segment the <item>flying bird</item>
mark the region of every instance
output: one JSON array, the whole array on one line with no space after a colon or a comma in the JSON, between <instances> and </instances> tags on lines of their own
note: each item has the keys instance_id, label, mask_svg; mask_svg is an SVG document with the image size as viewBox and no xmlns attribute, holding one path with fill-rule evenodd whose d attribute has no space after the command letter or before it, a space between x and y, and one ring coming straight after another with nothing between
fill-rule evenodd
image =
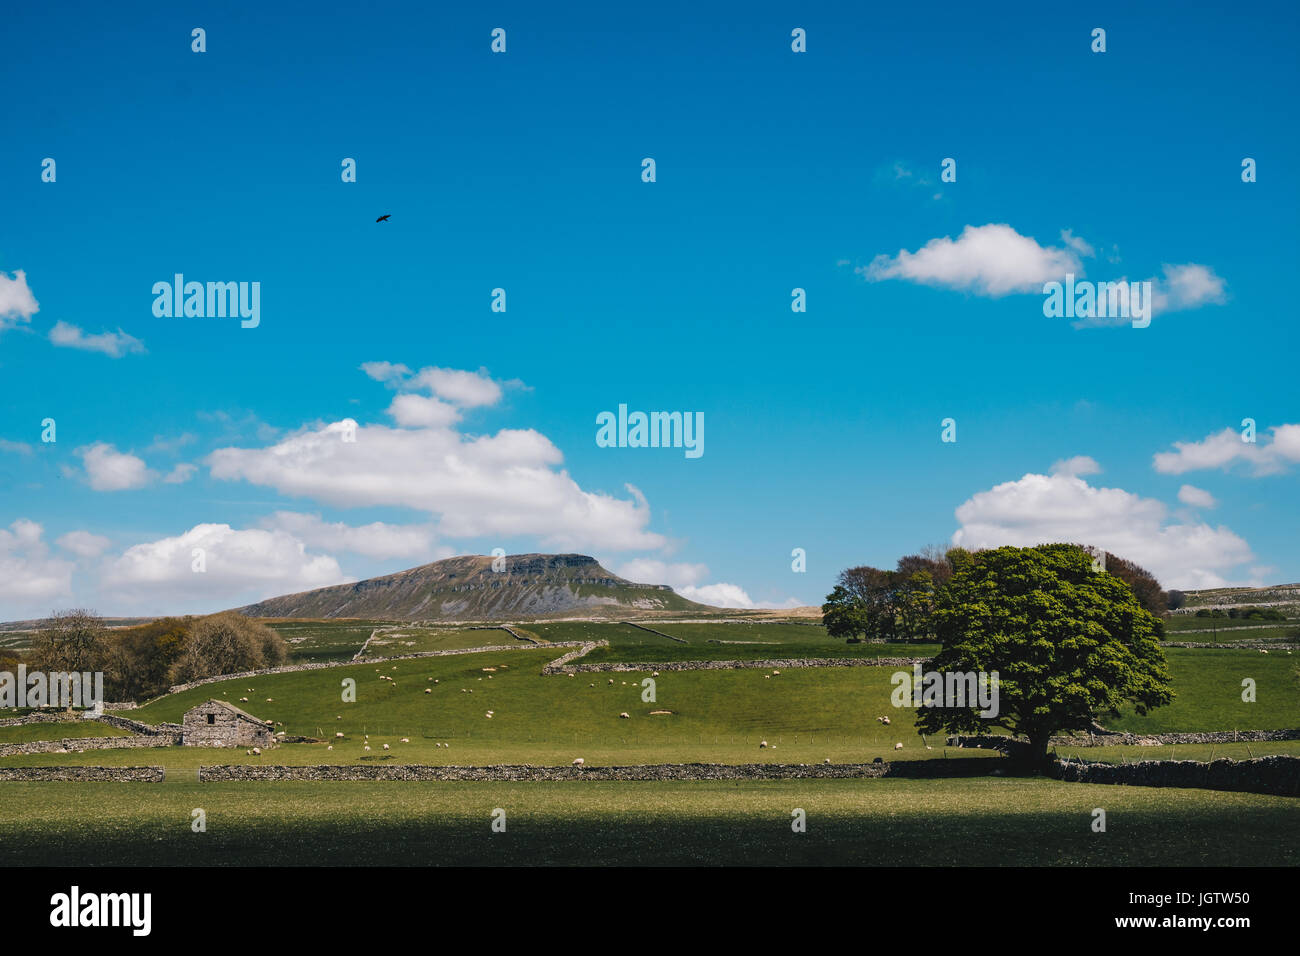
<instances>
[{"instance_id":1,"label":"flying bird","mask_svg":"<svg viewBox=\"0 0 1300 956\"><path fill-rule=\"evenodd\" d=\"M376 222L386 221L390 219L391 214L386 214L376 218Z\"/></svg>"}]
</instances>

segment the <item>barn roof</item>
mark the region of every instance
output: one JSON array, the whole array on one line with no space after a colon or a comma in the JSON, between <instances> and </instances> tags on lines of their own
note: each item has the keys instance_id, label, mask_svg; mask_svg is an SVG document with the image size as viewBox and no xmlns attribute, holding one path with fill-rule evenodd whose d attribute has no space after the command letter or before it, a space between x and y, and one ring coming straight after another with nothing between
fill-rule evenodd
<instances>
[{"instance_id":1,"label":"barn roof","mask_svg":"<svg viewBox=\"0 0 1300 956\"><path fill-rule=\"evenodd\" d=\"M252 715L233 705L225 701L210 699L209 700L192 708L186 712L187 715L208 705L215 705L236 715L242 717L260 724L271 725L271 721L265 720Z\"/></svg>"}]
</instances>

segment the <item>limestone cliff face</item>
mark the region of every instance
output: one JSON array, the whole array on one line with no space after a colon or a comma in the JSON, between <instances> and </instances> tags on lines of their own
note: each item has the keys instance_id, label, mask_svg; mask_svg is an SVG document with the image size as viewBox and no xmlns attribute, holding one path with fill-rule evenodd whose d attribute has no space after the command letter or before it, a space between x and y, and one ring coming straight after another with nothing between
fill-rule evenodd
<instances>
[{"instance_id":1,"label":"limestone cliff face","mask_svg":"<svg viewBox=\"0 0 1300 956\"><path fill-rule=\"evenodd\" d=\"M455 557L385 576L268 599L238 610L254 617L357 618L412 620L483 620L588 613L598 617L645 610L706 610L705 606L683 599L666 585L632 583L607 571L592 557L576 554L525 554L496 559L490 556L471 555Z\"/></svg>"}]
</instances>

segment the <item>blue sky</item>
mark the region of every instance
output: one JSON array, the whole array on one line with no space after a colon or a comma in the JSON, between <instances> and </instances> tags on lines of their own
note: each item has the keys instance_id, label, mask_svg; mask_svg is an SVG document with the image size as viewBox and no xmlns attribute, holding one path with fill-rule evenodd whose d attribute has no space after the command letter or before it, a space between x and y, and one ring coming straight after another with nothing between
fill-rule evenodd
<instances>
[{"instance_id":1,"label":"blue sky","mask_svg":"<svg viewBox=\"0 0 1300 956\"><path fill-rule=\"evenodd\" d=\"M945 5L867 11L854 4L656 4L651 10L497 4L481 12L398 3L298 11L51 4L6 12L0 59L10 107L0 169L0 619L85 603L109 614L207 611L467 552L578 550L635 579L666 582L701 600L739 605L819 604L843 566L891 563L926 543L992 544L1085 539L1145 564L1169 586L1295 582L1300 421L1295 380L1297 10L1291 5L1090 6L1087 11L1012 4L985 11ZM1045 317L1042 285L1069 272L1092 281L1152 280L1157 309L1149 326ZM597 447L596 416L623 403L633 410L703 412L706 450ZM179 272L188 280L260 282L260 321L154 316L152 287ZM344 157L357 160L357 182L340 181ZM940 441L942 419L956 419L957 442ZM807 312L791 312L792 289L806 289ZM791 570L791 549L806 549L807 572ZM506 29L506 53L489 50L495 27ZM206 30L206 53L191 51L193 27ZM791 51L792 29L806 30L807 52ZM506 312L490 310L493 288L506 289ZM1242 419L1255 419L1256 442L1241 442ZM1257 161L1257 182L1241 181L1245 157ZM956 159L956 182L941 181L943 159ZM642 182L643 158L656 160L656 182ZM1106 29L1106 52L1091 52L1096 27Z\"/></svg>"}]
</instances>

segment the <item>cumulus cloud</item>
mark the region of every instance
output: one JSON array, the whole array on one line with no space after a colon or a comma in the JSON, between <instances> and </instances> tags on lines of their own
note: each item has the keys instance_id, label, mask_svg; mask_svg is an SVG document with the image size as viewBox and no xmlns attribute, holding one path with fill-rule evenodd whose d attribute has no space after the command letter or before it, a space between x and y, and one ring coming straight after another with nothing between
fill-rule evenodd
<instances>
[{"instance_id":1,"label":"cumulus cloud","mask_svg":"<svg viewBox=\"0 0 1300 956\"><path fill-rule=\"evenodd\" d=\"M417 558L428 561L454 556L455 549L448 547L434 548L435 534L432 525L399 525L377 522L361 526L350 526L341 522L326 522L318 514L278 511L262 522L264 527L286 531L308 546L334 552L351 552L377 558Z\"/></svg>"},{"instance_id":2,"label":"cumulus cloud","mask_svg":"<svg viewBox=\"0 0 1300 956\"><path fill-rule=\"evenodd\" d=\"M664 545L663 537L647 530L651 512L643 494L627 485L628 499L582 489L560 466L563 455L546 437L531 429L504 429L493 434L470 438L445 425L414 428L391 428L381 425L357 426L353 441L343 440L348 430L342 422L305 428L267 448L219 448L205 459L215 479L241 480L340 507L405 506L437 517L440 537L537 536L548 546L560 548L607 548L611 550L652 550Z\"/></svg>"},{"instance_id":3,"label":"cumulus cloud","mask_svg":"<svg viewBox=\"0 0 1300 956\"><path fill-rule=\"evenodd\" d=\"M20 619L48 614L54 603L66 600L71 593L74 562L52 557L44 541L42 525L21 517L10 524L8 529L0 529L0 615L5 619Z\"/></svg>"},{"instance_id":4,"label":"cumulus cloud","mask_svg":"<svg viewBox=\"0 0 1300 956\"><path fill-rule=\"evenodd\" d=\"M494 404L501 399L502 391L500 384L493 380L482 369L478 372L432 367L422 369L411 380L410 385L429 389L434 395L463 407L474 407Z\"/></svg>"},{"instance_id":5,"label":"cumulus cloud","mask_svg":"<svg viewBox=\"0 0 1300 956\"><path fill-rule=\"evenodd\" d=\"M0 452L7 452L26 455L32 454L33 450L32 445L22 442L17 442L0 438Z\"/></svg>"},{"instance_id":6,"label":"cumulus cloud","mask_svg":"<svg viewBox=\"0 0 1300 956\"><path fill-rule=\"evenodd\" d=\"M1190 589L1225 586L1237 567L1254 559L1249 545L1227 527L1196 522L1178 523L1169 522L1165 504L1115 488L1095 488L1079 477L1064 474L1044 475L1030 474L974 495L955 511L961 526L953 536L953 544L968 548L984 548L1008 545L1023 547L1050 542L1069 542L1098 546L1147 568L1167 587Z\"/></svg>"},{"instance_id":7,"label":"cumulus cloud","mask_svg":"<svg viewBox=\"0 0 1300 956\"><path fill-rule=\"evenodd\" d=\"M687 599L717 607L744 609L797 607L802 603L793 597L779 603L755 602L741 585L723 582L699 584L709 576L708 567L704 564L665 561L653 558L636 558L609 567L619 576L637 583L668 584L676 592Z\"/></svg>"},{"instance_id":8,"label":"cumulus cloud","mask_svg":"<svg viewBox=\"0 0 1300 956\"><path fill-rule=\"evenodd\" d=\"M129 353L143 353L145 349L141 341L119 329L115 332L109 331L89 336L79 327L61 320L50 330L49 340L56 346L99 352L114 358L119 358Z\"/></svg>"},{"instance_id":9,"label":"cumulus cloud","mask_svg":"<svg viewBox=\"0 0 1300 956\"><path fill-rule=\"evenodd\" d=\"M133 454L117 451L113 445L103 442L98 442L75 449L74 453L82 458L87 480L93 489L103 491L127 490L143 487L156 479L157 473L148 468L143 460Z\"/></svg>"},{"instance_id":10,"label":"cumulus cloud","mask_svg":"<svg viewBox=\"0 0 1300 956\"><path fill-rule=\"evenodd\" d=\"M110 540L106 537L82 530L76 530L65 534L56 539L55 543L62 548L84 558L92 558L97 557L109 548Z\"/></svg>"},{"instance_id":11,"label":"cumulus cloud","mask_svg":"<svg viewBox=\"0 0 1300 956\"><path fill-rule=\"evenodd\" d=\"M197 471L197 466L189 463L179 463L162 479L164 483L175 484L183 483L189 480Z\"/></svg>"},{"instance_id":12,"label":"cumulus cloud","mask_svg":"<svg viewBox=\"0 0 1300 956\"><path fill-rule=\"evenodd\" d=\"M197 605L210 611L235 606L274 596L348 582L333 556L308 553L304 543L287 531L259 529L236 530L227 524L200 524L179 535L133 545L103 565L101 585L111 591L123 610L146 610L152 613ZM204 571L195 570L199 560Z\"/></svg>"},{"instance_id":13,"label":"cumulus cloud","mask_svg":"<svg viewBox=\"0 0 1300 956\"><path fill-rule=\"evenodd\" d=\"M1062 279L1068 273L1082 276L1081 250L1087 243L1068 234L1063 247L1043 246L1031 237L1020 235L1011 225L991 223L983 226L967 225L956 241L949 237L932 239L916 252L901 250L897 256L879 255L867 266L855 270L871 281L897 279L967 291L986 296L999 297L1014 293L1041 292L1044 282Z\"/></svg>"},{"instance_id":14,"label":"cumulus cloud","mask_svg":"<svg viewBox=\"0 0 1300 956\"><path fill-rule=\"evenodd\" d=\"M1225 299L1225 282L1208 266L1192 263L1180 265L1163 265L1163 279L1153 279L1153 304L1155 313L1186 310L1212 303L1222 303Z\"/></svg>"},{"instance_id":15,"label":"cumulus cloud","mask_svg":"<svg viewBox=\"0 0 1300 956\"><path fill-rule=\"evenodd\" d=\"M454 406L435 398L409 393L405 393L395 396L387 411L397 424L404 427L449 427L460 419L460 411Z\"/></svg>"},{"instance_id":16,"label":"cumulus cloud","mask_svg":"<svg viewBox=\"0 0 1300 956\"><path fill-rule=\"evenodd\" d=\"M0 332L19 324L29 322L32 315L39 311L39 305L27 283L25 272L18 269L12 276L0 270Z\"/></svg>"},{"instance_id":17,"label":"cumulus cloud","mask_svg":"<svg viewBox=\"0 0 1300 956\"><path fill-rule=\"evenodd\" d=\"M400 381L411 374L410 368L403 364L384 361L364 362L360 367L365 374L374 380L387 383Z\"/></svg>"},{"instance_id":18,"label":"cumulus cloud","mask_svg":"<svg viewBox=\"0 0 1300 956\"><path fill-rule=\"evenodd\" d=\"M1285 471L1288 465L1300 462L1300 424L1285 424L1269 429L1271 441L1242 441L1242 433L1230 428L1212 434L1200 441L1174 442L1174 451L1156 453L1152 462L1156 471L1165 474L1182 474L1190 471L1209 469L1226 469L1239 461L1251 466L1253 476L1276 474Z\"/></svg>"},{"instance_id":19,"label":"cumulus cloud","mask_svg":"<svg viewBox=\"0 0 1300 956\"><path fill-rule=\"evenodd\" d=\"M1211 493L1207 491L1185 483L1180 488L1178 494L1178 500L1192 507L1210 509L1215 508L1218 503Z\"/></svg>"},{"instance_id":20,"label":"cumulus cloud","mask_svg":"<svg viewBox=\"0 0 1300 956\"><path fill-rule=\"evenodd\" d=\"M1074 456L1074 457L1057 461L1050 467L1051 474L1078 477L1100 473L1102 469L1096 461L1088 456Z\"/></svg>"}]
</instances>

